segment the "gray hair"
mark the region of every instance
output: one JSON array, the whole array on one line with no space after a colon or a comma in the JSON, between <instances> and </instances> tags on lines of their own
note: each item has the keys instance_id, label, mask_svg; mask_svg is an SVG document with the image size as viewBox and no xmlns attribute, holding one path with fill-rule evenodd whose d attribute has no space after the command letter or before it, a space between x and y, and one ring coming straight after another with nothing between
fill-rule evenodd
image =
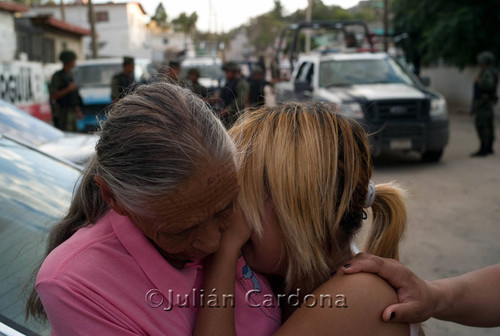
<instances>
[{"instance_id":1,"label":"gray hair","mask_svg":"<svg viewBox=\"0 0 500 336\"><path fill-rule=\"evenodd\" d=\"M67 214L50 232L46 255L70 237L80 228L95 222L109 210L109 206L103 199L94 178L97 173L109 186L115 198L132 213L140 216L151 215L149 208L157 197L166 196L180 184L196 174L200 166L206 163L219 163L223 165L235 165L235 147L221 122L201 99L189 90L164 82L160 82L140 86L113 105L102 128L100 140L96 146L96 154L84 171ZM36 291L32 289L26 308L26 316L45 318L45 312ZM33 283L38 269L33 274L29 283Z\"/></svg>"},{"instance_id":2,"label":"gray hair","mask_svg":"<svg viewBox=\"0 0 500 336\"><path fill-rule=\"evenodd\" d=\"M117 199L131 211L136 214L140 214L150 206L152 200L174 190L176 186L194 175L200 163L209 161L225 163L234 162L234 146L221 123L208 106L192 92L175 85L164 83L140 86L136 91L120 100L109 113L101 132L101 137L96 147L95 173L99 175L107 182Z\"/></svg>"}]
</instances>

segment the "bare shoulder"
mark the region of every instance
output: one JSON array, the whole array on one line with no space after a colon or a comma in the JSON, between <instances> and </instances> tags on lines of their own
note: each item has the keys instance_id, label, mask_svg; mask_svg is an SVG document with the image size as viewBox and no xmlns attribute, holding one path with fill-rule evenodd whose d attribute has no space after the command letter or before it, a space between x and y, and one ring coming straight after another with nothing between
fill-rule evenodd
<instances>
[{"instance_id":1,"label":"bare shoulder","mask_svg":"<svg viewBox=\"0 0 500 336\"><path fill-rule=\"evenodd\" d=\"M334 334L345 335L386 335L390 336L409 335L409 328L407 324L385 323L381 318L383 310L389 305L397 302L396 292L387 282L376 275L365 273L358 273L353 275L337 274L315 290L309 298L303 302L303 306L295 311L279 331L291 335L303 332L313 335L330 335Z\"/></svg>"}]
</instances>

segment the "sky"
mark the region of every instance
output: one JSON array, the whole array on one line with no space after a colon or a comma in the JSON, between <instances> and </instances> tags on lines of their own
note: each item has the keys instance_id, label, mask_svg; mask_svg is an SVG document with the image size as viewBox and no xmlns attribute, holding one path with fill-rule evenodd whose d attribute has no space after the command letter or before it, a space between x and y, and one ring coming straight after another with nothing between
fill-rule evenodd
<instances>
[{"instance_id":1,"label":"sky","mask_svg":"<svg viewBox=\"0 0 500 336\"><path fill-rule=\"evenodd\" d=\"M197 29L201 31L222 32L226 32L247 22L249 18L257 16L270 11L274 6L274 0L162 0L135 0L141 3L144 9L150 16L154 15L156 8L161 1L167 13L169 21L177 17L183 12L189 15L195 11L198 13ZM281 0L286 15L294 12L298 9L303 9L307 7L308 0ZM359 0L323 0L324 5L337 5L346 9L358 4Z\"/></svg>"}]
</instances>

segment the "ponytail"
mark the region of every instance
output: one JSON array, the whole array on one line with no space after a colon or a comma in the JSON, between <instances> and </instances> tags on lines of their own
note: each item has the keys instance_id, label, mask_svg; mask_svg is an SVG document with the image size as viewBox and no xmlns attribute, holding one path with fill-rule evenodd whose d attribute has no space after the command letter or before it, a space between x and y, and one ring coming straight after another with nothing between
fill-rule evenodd
<instances>
[{"instance_id":1,"label":"ponytail","mask_svg":"<svg viewBox=\"0 0 500 336\"><path fill-rule=\"evenodd\" d=\"M95 222L109 210L109 207L102 197L99 189L93 179L95 174L97 163L96 157L94 156L83 173L79 184L67 213L51 230L49 234L46 253L43 259L54 249L68 239L79 229ZM25 311L26 320L31 316L38 319L43 320L47 317L42 304L34 286L36 276L41 266L42 262L40 262L31 275L24 289L31 288Z\"/></svg>"},{"instance_id":2,"label":"ponytail","mask_svg":"<svg viewBox=\"0 0 500 336\"><path fill-rule=\"evenodd\" d=\"M407 223L407 215L405 205L403 201L404 197L404 190L391 183L385 183L376 185L376 194L374 202L371 207L373 214L373 218L371 232L365 246L365 251L371 254L386 258L399 259L399 243L406 229Z\"/></svg>"}]
</instances>

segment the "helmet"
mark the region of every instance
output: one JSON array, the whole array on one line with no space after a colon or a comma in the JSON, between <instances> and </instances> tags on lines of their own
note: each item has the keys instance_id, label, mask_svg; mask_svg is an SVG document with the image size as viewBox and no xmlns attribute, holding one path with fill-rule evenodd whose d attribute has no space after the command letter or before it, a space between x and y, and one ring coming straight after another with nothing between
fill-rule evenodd
<instances>
[{"instance_id":1,"label":"helmet","mask_svg":"<svg viewBox=\"0 0 500 336\"><path fill-rule=\"evenodd\" d=\"M222 67L222 70L227 71L239 71L240 69L239 64L233 61L229 61L225 63L224 63Z\"/></svg>"},{"instance_id":2,"label":"helmet","mask_svg":"<svg viewBox=\"0 0 500 336\"><path fill-rule=\"evenodd\" d=\"M73 61L77 59L76 55L73 51L67 50L65 50L61 52L58 59L64 63L68 63Z\"/></svg>"},{"instance_id":3,"label":"helmet","mask_svg":"<svg viewBox=\"0 0 500 336\"><path fill-rule=\"evenodd\" d=\"M477 57L477 62L481 65L485 64L488 65L494 63L495 59L495 58L492 52L486 51L482 51Z\"/></svg>"}]
</instances>

